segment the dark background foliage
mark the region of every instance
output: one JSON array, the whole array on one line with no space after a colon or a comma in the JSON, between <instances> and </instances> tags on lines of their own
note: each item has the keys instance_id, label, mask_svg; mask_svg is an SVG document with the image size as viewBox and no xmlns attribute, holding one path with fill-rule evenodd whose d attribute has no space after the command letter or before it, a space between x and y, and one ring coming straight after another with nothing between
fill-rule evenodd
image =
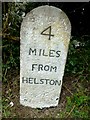
<instances>
[{"instance_id":1,"label":"dark background foliage","mask_svg":"<svg viewBox=\"0 0 90 120\"><path fill-rule=\"evenodd\" d=\"M4 64L3 68L9 66L17 68L18 66L19 68L19 61L20 41L19 36L20 38L20 26L23 19L28 12L33 9L39 6L44 5L50 5L55 6L61 9L66 13L69 18L71 22L72 28L71 38L73 49L73 51L78 48L83 50L83 48L89 49L90 45L90 17L89 13L90 9L90 2L82 3L77 2L73 3L65 2L58 3L54 2L50 3L44 2L40 3L42 2L37 3L31 2L29 3L3 3L3 38L3 46L7 46L5 47L3 47L3 62L5 65ZM72 66L71 72L73 68L75 66L76 69L76 63L78 66L77 62L76 62L74 66L70 65ZM75 57L71 58L75 61L76 61L78 61L73 58ZM70 59L69 62L68 64L70 64ZM77 70L79 70L78 68Z\"/></svg>"},{"instance_id":2,"label":"dark background foliage","mask_svg":"<svg viewBox=\"0 0 90 120\"><path fill-rule=\"evenodd\" d=\"M10 89L11 84L13 79L16 81L13 81L13 82L16 86L17 81L20 78L15 79L14 78L20 74L20 29L21 23L26 14L33 9L39 6L44 5L50 5L55 6L61 9L66 13L69 18L71 22L72 28L71 40L70 42L68 54L67 61L65 69L65 73L64 76L68 79L66 79L67 84L63 83L64 84L63 89L65 89L71 93L72 95L73 96L67 96L66 101L67 99L67 101L62 112L58 113L60 114L59 117L68 116L81 118L85 118L88 119L90 116L89 117L89 112L90 108L89 107L90 99L89 95L90 89L90 12L90 2L83 2L81 3L77 2L73 3L73 2L67 3L62 2L58 3L54 2L50 3L44 2L40 2L36 3L32 2L28 3L16 3L10 2L12 3L7 2L9 3L2 3L3 7L2 12L3 10L2 17L3 20L2 33L3 38L2 43L2 53L3 65L2 63L3 69L2 68L3 76L3 87L4 85L3 93L7 93L7 95L3 94L3 115L4 117L8 117L12 115L11 112L13 112L17 118L18 113L19 116L19 108L20 106L11 109L9 104L14 95L12 94L13 88L11 87ZM71 89L71 86L74 90L73 94L72 93L69 89ZM68 85L71 81L72 83L67 90ZM26 111L26 109L23 109L23 115ZM17 89L17 88L18 87L14 88ZM16 115L15 113L17 111ZM7 89L6 87L7 84Z\"/></svg>"}]
</instances>

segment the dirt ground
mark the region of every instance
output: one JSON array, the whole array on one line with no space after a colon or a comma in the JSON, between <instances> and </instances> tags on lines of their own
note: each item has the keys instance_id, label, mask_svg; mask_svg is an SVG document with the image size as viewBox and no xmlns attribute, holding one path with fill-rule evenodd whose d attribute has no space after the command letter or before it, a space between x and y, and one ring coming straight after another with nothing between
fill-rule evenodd
<instances>
[{"instance_id":1,"label":"dirt ground","mask_svg":"<svg viewBox=\"0 0 90 120\"><path fill-rule=\"evenodd\" d=\"M57 107L46 108L42 109L35 109L28 107L27 107L20 105L19 101L20 93L19 95L20 86L19 88L20 83L19 85L20 79L19 72L11 72L9 76L8 74L8 82L3 84L2 90L2 94L3 98L5 98L7 101L8 105L8 109L10 112L9 118L52 118L50 117L55 118L60 118L60 112L65 110L66 102L67 104L66 98L67 96L71 96L74 92L75 91L72 85L72 83L76 81L74 78L74 77L67 76L66 73L63 79L63 83L60 99L59 103ZM13 106L10 106L10 102L13 102ZM2 115L3 115L2 117L4 118L5 117L3 113ZM67 116L63 116L64 119ZM3 110L4 112L6 111L4 110Z\"/></svg>"}]
</instances>

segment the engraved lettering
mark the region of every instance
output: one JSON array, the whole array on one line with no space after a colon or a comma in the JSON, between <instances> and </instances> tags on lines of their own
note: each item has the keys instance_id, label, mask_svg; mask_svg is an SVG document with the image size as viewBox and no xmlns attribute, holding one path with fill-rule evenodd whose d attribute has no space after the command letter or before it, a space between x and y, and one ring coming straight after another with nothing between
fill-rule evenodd
<instances>
[{"instance_id":1,"label":"engraved lettering","mask_svg":"<svg viewBox=\"0 0 90 120\"><path fill-rule=\"evenodd\" d=\"M36 54L36 49L34 49L30 48L29 51L29 55L32 55L33 52L35 56Z\"/></svg>"}]
</instances>

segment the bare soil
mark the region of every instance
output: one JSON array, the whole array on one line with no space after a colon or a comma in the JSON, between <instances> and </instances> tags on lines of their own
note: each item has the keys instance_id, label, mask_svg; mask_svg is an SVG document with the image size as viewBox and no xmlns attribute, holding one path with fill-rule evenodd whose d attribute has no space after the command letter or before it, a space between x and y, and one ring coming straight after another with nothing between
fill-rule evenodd
<instances>
[{"instance_id":1,"label":"bare soil","mask_svg":"<svg viewBox=\"0 0 90 120\"><path fill-rule=\"evenodd\" d=\"M8 109L10 112L9 118L60 118L60 112L65 111L65 107L67 103L66 98L67 96L71 96L74 92L75 91L72 85L74 81L75 82L76 81L74 77L67 76L66 73L63 79L63 82L61 94L58 106L56 107L47 108L41 109L35 109L28 107L27 107L20 105L19 99L20 95L19 93L20 87L19 88L20 77L19 72L15 71L13 72L7 73L8 75L7 80L8 78L8 82L7 83L3 83L2 91L2 95L7 101L8 105ZM14 105L12 106L10 106L10 102L13 102ZM3 116L1 117L5 118L4 114L2 114ZM62 117L65 118L65 116Z\"/></svg>"}]
</instances>

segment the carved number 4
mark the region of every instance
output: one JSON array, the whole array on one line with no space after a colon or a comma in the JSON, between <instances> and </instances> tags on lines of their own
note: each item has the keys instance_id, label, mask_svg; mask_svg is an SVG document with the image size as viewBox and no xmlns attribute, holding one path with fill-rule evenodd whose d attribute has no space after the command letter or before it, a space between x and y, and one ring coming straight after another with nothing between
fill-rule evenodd
<instances>
[{"instance_id":1,"label":"carved number 4","mask_svg":"<svg viewBox=\"0 0 90 120\"><path fill-rule=\"evenodd\" d=\"M42 31L41 34L42 35L48 35L49 36L49 40L51 40L51 36L55 36L51 34L51 26L49 26L49 27ZM45 30L46 32L49 28L49 34L45 33Z\"/></svg>"}]
</instances>

